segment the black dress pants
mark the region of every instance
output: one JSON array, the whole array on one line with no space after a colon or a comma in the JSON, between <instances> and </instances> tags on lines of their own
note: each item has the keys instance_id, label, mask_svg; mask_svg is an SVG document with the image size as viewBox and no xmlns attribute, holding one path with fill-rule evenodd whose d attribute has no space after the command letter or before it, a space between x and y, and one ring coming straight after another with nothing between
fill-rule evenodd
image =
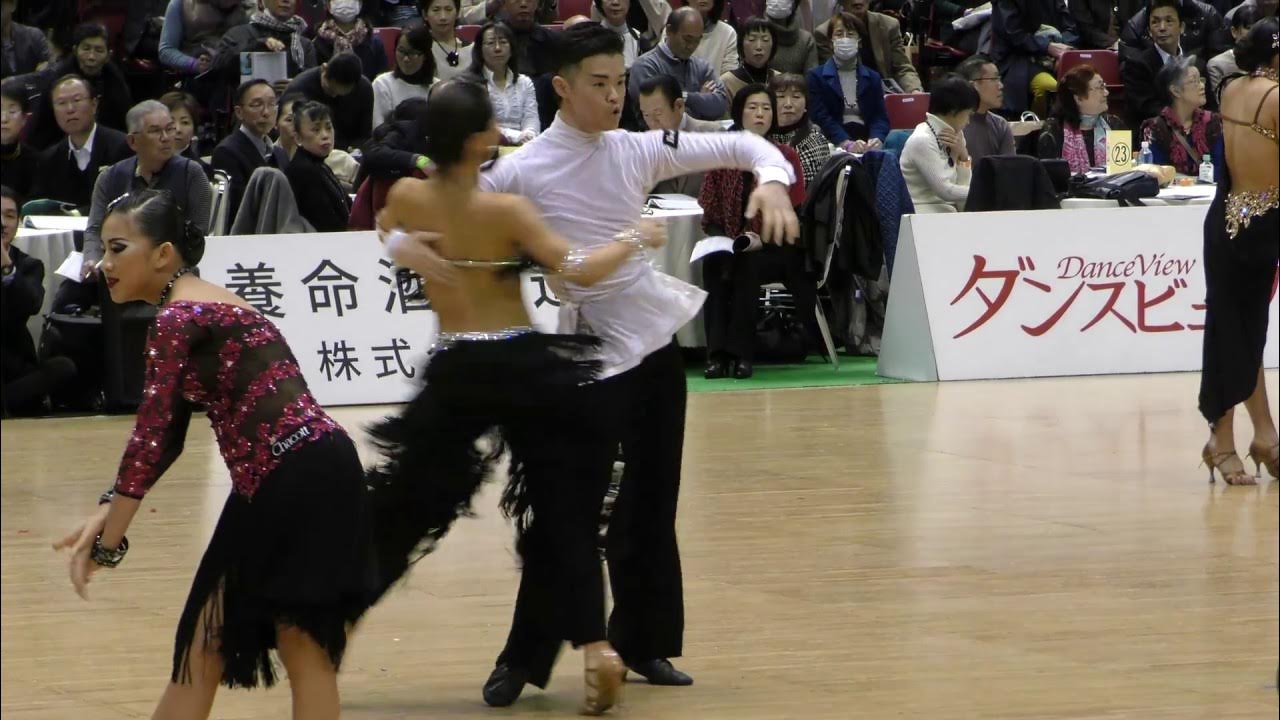
<instances>
[{"instance_id":1,"label":"black dress pants","mask_svg":"<svg viewBox=\"0 0 1280 720\"><path fill-rule=\"evenodd\" d=\"M600 506L611 477L617 447L621 445L627 464L605 542L614 606L608 625L608 639L627 663L681 656L684 621L682 577L675 528L683 447L687 391L682 356L675 342L647 356L638 367L595 384L592 389L608 443L590 450L590 480L582 479L576 491L591 496L563 499L578 512L595 514L581 519L598 524ZM525 669L534 685L545 688L562 641L549 631L549 623L537 621L553 603L557 591L525 564L510 635L497 663ZM594 552L595 535L577 541ZM577 554L584 548L559 548L555 550Z\"/></svg>"},{"instance_id":2,"label":"black dress pants","mask_svg":"<svg viewBox=\"0 0 1280 720\"><path fill-rule=\"evenodd\" d=\"M716 253L703 259L703 285L709 294L703 308L709 355L725 354L744 361L753 361L756 341L756 330L759 319L761 285L781 281L794 298L797 316L804 326L810 343L817 333L815 316L816 282L805 272L803 252L798 247L766 245L758 251L739 253Z\"/></svg>"}]
</instances>

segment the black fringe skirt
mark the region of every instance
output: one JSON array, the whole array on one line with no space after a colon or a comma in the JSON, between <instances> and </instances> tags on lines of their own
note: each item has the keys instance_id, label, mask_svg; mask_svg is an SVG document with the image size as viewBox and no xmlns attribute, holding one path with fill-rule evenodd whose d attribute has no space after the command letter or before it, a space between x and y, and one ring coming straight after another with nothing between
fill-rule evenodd
<instances>
[{"instance_id":1,"label":"black fringe skirt","mask_svg":"<svg viewBox=\"0 0 1280 720\"><path fill-rule=\"evenodd\" d=\"M399 414L370 427L371 436L383 454L383 461L367 473L374 530L376 585L370 604L377 601L417 561L432 551L459 517L470 516L473 498L507 449L511 450L509 478L502 500L503 512L515 521L518 552L525 554L523 538L533 519L526 467L554 466L554 459L576 452L574 433L587 416L588 386L599 374L598 339L582 336L529 333L502 340L460 341L434 353L426 364L421 392Z\"/></svg>"},{"instance_id":2,"label":"black fringe skirt","mask_svg":"<svg viewBox=\"0 0 1280 720\"><path fill-rule=\"evenodd\" d=\"M325 650L336 667L340 666L346 646L347 628L366 608L377 578L371 573L364 473L355 446L346 434L339 431L288 451L284 461L262 483L251 499L233 492L226 503L198 569L177 629L171 681L190 682L189 657L202 627L201 647L220 655L223 662L222 683L229 687L270 687L278 679L270 654L276 647L277 628L287 626L301 629Z\"/></svg>"}]
</instances>

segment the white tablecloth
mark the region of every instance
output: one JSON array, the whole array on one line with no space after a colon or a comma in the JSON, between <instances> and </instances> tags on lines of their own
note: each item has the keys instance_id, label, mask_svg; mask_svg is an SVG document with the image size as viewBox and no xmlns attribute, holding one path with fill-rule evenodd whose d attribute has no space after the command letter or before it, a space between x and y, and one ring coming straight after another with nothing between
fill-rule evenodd
<instances>
[{"instance_id":1,"label":"white tablecloth","mask_svg":"<svg viewBox=\"0 0 1280 720\"><path fill-rule=\"evenodd\" d=\"M13 244L29 256L42 261L44 265L44 282L45 292L41 312L29 320L28 328L38 348L44 324L44 316L50 312L56 291L63 278L54 273L71 252L75 251L74 232L70 230L38 230L27 228L19 228Z\"/></svg>"},{"instance_id":2,"label":"white tablecloth","mask_svg":"<svg viewBox=\"0 0 1280 720\"><path fill-rule=\"evenodd\" d=\"M679 279L701 287L702 283L701 267L692 267L689 260L694 245L704 237L701 225L703 212L699 209L653 210L645 216L666 220L668 229L668 244L659 252L654 254L653 263L658 269ZM677 332L677 342L682 347L706 347L705 330L701 313Z\"/></svg>"},{"instance_id":3,"label":"white tablecloth","mask_svg":"<svg viewBox=\"0 0 1280 720\"><path fill-rule=\"evenodd\" d=\"M1198 184L1184 187L1172 186L1161 189L1157 197L1143 200L1144 205L1151 206L1207 205L1211 203L1216 192L1216 185L1202 185ZM1118 201L1110 200L1083 198L1067 198L1061 202L1062 209L1075 209L1097 207L1103 208L1120 206Z\"/></svg>"}]
</instances>

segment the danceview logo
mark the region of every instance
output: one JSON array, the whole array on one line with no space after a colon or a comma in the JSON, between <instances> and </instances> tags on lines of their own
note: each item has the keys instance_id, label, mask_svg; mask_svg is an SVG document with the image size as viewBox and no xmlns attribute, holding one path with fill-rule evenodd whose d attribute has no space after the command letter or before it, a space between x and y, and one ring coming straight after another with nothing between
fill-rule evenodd
<instances>
[{"instance_id":1,"label":"danceview logo","mask_svg":"<svg viewBox=\"0 0 1280 720\"><path fill-rule=\"evenodd\" d=\"M1060 259L1056 265L1057 279L1062 280L1078 278L1088 280L1129 278L1134 277L1178 277L1190 274L1198 266L1198 258L1167 257L1164 253L1137 254L1130 258L1095 260L1076 255L1067 256Z\"/></svg>"}]
</instances>

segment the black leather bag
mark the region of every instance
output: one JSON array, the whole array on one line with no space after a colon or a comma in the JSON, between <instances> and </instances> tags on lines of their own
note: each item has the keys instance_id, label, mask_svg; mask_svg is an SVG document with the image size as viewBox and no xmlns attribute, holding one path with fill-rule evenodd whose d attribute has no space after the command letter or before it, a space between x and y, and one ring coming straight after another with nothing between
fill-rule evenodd
<instances>
[{"instance_id":1,"label":"black leather bag","mask_svg":"<svg viewBox=\"0 0 1280 720\"><path fill-rule=\"evenodd\" d=\"M1090 180L1078 181L1071 194L1076 197L1115 200L1122 206L1143 206L1142 199L1156 197L1159 192L1159 182L1154 176L1142 171L1128 171Z\"/></svg>"}]
</instances>

